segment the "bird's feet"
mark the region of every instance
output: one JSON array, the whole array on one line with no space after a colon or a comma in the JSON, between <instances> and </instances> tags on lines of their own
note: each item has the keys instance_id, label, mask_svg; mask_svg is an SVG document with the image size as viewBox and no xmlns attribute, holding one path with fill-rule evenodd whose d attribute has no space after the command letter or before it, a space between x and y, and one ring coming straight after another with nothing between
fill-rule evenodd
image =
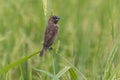
<instances>
[{"instance_id":1,"label":"bird's feet","mask_svg":"<svg viewBox=\"0 0 120 80\"><path fill-rule=\"evenodd\" d=\"M53 50L53 48L51 47L49 47L49 50Z\"/></svg>"}]
</instances>

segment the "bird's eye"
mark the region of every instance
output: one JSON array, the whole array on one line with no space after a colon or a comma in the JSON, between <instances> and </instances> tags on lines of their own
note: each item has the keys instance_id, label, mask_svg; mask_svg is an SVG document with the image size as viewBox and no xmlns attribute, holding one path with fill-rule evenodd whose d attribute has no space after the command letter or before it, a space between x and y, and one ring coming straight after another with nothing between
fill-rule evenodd
<instances>
[{"instance_id":1,"label":"bird's eye","mask_svg":"<svg viewBox=\"0 0 120 80\"><path fill-rule=\"evenodd\" d=\"M55 16L52 18L57 19L57 17Z\"/></svg>"}]
</instances>

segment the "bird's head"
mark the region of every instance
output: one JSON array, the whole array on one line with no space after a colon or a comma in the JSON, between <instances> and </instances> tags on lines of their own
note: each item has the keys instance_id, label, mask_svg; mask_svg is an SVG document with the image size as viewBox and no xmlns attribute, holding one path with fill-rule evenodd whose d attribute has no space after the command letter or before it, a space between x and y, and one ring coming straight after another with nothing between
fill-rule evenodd
<instances>
[{"instance_id":1,"label":"bird's head","mask_svg":"<svg viewBox=\"0 0 120 80\"><path fill-rule=\"evenodd\" d=\"M52 16L50 17L48 22L57 24L60 19L60 17L56 16Z\"/></svg>"}]
</instances>

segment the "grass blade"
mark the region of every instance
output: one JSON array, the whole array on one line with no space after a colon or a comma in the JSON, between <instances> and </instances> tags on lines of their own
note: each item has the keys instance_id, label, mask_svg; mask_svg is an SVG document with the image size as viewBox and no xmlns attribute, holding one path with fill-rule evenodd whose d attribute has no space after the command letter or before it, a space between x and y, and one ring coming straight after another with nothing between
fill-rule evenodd
<instances>
[{"instance_id":1,"label":"grass blade","mask_svg":"<svg viewBox=\"0 0 120 80\"><path fill-rule=\"evenodd\" d=\"M68 71L70 70L68 69L72 68L68 66L68 67L63 68L59 73L57 73L56 77L59 78L65 73Z\"/></svg>"},{"instance_id":2,"label":"grass blade","mask_svg":"<svg viewBox=\"0 0 120 80\"><path fill-rule=\"evenodd\" d=\"M6 72L19 64L26 61L27 60L39 53L39 51L36 52L22 58L17 60L17 61L13 63L8 65L9 66L6 66L2 69L0 71L0 75L4 73L5 72Z\"/></svg>"},{"instance_id":3,"label":"grass blade","mask_svg":"<svg viewBox=\"0 0 120 80\"><path fill-rule=\"evenodd\" d=\"M49 72L44 70L34 69L35 70L43 73L47 75L52 78L55 76L53 74Z\"/></svg>"},{"instance_id":4,"label":"grass blade","mask_svg":"<svg viewBox=\"0 0 120 80\"><path fill-rule=\"evenodd\" d=\"M112 49L108 57L108 58L105 69L103 80L105 80L109 78L110 77L110 73L112 72L110 72L112 67L112 63L116 53L117 53L118 47L116 44Z\"/></svg>"},{"instance_id":5,"label":"grass blade","mask_svg":"<svg viewBox=\"0 0 120 80\"><path fill-rule=\"evenodd\" d=\"M71 69L70 67L69 71L71 75L71 76L73 79L74 80L78 80L77 76L72 67Z\"/></svg>"}]
</instances>

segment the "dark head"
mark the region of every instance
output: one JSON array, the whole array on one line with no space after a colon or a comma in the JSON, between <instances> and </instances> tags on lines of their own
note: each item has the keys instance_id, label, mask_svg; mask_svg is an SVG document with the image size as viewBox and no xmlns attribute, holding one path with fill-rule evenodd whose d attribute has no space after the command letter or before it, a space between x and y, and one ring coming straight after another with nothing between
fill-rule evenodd
<instances>
[{"instance_id":1,"label":"dark head","mask_svg":"<svg viewBox=\"0 0 120 80\"><path fill-rule=\"evenodd\" d=\"M52 16L50 17L48 22L57 24L57 22L61 19L57 16Z\"/></svg>"}]
</instances>

